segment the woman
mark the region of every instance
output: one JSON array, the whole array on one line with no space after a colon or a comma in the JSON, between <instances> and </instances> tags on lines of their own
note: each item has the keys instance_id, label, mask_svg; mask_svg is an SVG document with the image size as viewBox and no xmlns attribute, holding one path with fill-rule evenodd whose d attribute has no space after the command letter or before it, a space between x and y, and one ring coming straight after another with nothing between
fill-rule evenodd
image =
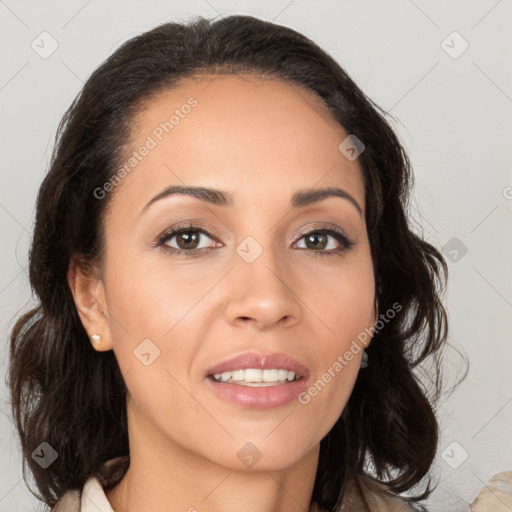
<instances>
[{"instance_id":1,"label":"woman","mask_svg":"<svg viewBox=\"0 0 512 512\"><path fill-rule=\"evenodd\" d=\"M61 122L50 169L40 189L30 259L30 280L41 304L18 319L11 337L10 381L13 409L25 458L43 501L55 511L94 510L113 511L257 511L414 510L431 489L419 490L435 457L439 431L433 408L440 391L439 356L447 335L447 314L440 300L448 269L441 254L409 228L407 208L412 176L407 155L380 111L332 58L306 37L290 29L247 16L231 16L214 22L201 17L189 24L166 23L125 43L93 73ZM427 358L432 359L428 382L420 382L417 371Z\"/></svg>"}]
</instances>

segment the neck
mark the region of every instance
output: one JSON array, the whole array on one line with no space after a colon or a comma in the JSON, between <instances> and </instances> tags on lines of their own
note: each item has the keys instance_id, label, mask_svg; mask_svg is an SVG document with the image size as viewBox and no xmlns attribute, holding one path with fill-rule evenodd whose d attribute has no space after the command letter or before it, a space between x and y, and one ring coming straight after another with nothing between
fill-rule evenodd
<instances>
[{"instance_id":1,"label":"neck","mask_svg":"<svg viewBox=\"0 0 512 512\"><path fill-rule=\"evenodd\" d=\"M116 487L105 493L115 512L141 512L149 510L153 512L239 512L274 512L281 509L290 512L320 512L311 499L318 462L319 446L316 446L290 467L276 470L254 469L241 470L220 466L165 439L139 423L136 437L130 429L130 466L122 480ZM144 420L129 413L132 425Z\"/></svg>"}]
</instances>

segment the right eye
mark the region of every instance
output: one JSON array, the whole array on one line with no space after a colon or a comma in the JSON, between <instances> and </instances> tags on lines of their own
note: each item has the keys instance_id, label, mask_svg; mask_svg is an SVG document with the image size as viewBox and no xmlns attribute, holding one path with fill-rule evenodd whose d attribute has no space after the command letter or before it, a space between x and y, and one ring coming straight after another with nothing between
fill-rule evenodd
<instances>
[{"instance_id":1,"label":"right eye","mask_svg":"<svg viewBox=\"0 0 512 512\"><path fill-rule=\"evenodd\" d=\"M156 246L163 246L164 249L172 254L181 255L188 253L191 255L206 251L214 246L210 245L201 246L201 242L205 239L216 240L206 231L199 227L191 225L187 225L185 226L179 226L167 231L160 235L157 242ZM171 245L171 242L176 245Z\"/></svg>"}]
</instances>

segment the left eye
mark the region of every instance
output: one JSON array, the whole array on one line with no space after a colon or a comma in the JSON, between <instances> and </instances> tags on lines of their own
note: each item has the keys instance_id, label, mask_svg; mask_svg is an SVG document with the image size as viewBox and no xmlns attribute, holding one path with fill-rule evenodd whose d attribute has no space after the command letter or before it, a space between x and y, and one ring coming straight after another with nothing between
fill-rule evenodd
<instances>
[{"instance_id":1,"label":"left eye","mask_svg":"<svg viewBox=\"0 0 512 512\"><path fill-rule=\"evenodd\" d=\"M342 235L336 232L327 230L317 230L302 235L299 241L305 240L305 247L298 247L302 249L313 249L319 251L327 251L331 250L333 251L338 250L340 244L344 249L348 244ZM329 237L337 241L329 244Z\"/></svg>"},{"instance_id":2,"label":"left eye","mask_svg":"<svg viewBox=\"0 0 512 512\"><path fill-rule=\"evenodd\" d=\"M194 228L196 229L185 229L174 231L163 236L159 241L159 245L165 245L169 248L179 251L191 251L206 248L208 247L208 245L201 247L200 244L201 238L211 238L209 234L201 229ZM176 239L177 247L172 246L169 242L174 238Z\"/></svg>"}]
</instances>

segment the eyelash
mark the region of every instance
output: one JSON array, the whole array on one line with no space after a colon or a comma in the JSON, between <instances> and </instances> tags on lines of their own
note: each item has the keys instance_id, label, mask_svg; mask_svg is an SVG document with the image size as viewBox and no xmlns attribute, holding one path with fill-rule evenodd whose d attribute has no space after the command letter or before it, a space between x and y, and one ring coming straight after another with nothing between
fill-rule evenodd
<instances>
[{"instance_id":1,"label":"eyelash","mask_svg":"<svg viewBox=\"0 0 512 512\"><path fill-rule=\"evenodd\" d=\"M172 247L164 246L165 242L182 233L191 231L202 234L214 240L216 239L205 230L198 226L191 224L183 224L175 227L170 230L163 233L157 238L155 245L157 247L161 246L163 250L177 256L197 256L208 250L212 249L211 247L198 249L186 250L177 249ZM298 241L304 237L313 234L321 234L330 235L334 238L341 244L340 248L332 250L324 250L318 251L313 249L301 248L298 250L308 251L313 252L315 257L320 256L329 256L338 255L350 249L355 243L342 232L331 228L319 228L305 232L301 232Z\"/></svg>"}]
</instances>

